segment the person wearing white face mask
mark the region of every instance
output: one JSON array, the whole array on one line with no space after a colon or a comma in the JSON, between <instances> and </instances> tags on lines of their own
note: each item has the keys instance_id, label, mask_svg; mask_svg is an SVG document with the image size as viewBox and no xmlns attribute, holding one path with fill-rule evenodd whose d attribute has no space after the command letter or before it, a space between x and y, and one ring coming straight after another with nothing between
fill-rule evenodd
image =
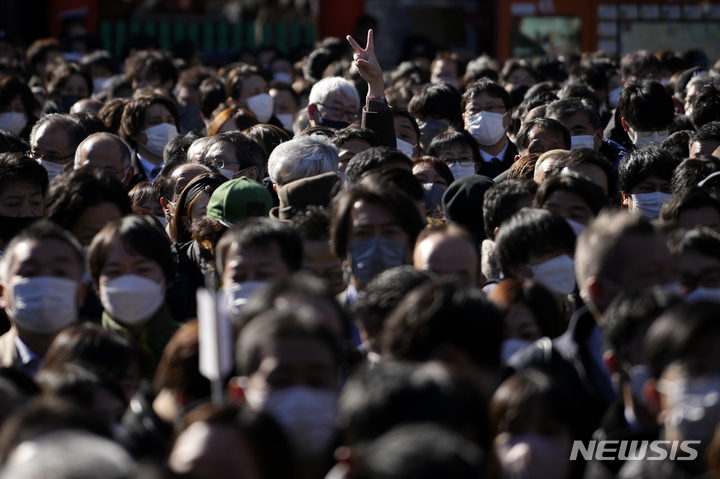
<instances>
[{"instance_id":1,"label":"person wearing white face mask","mask_svg":"<svg viewBox=\"0 0 720 479\"><path fill-rule=\"evenodd\" d=\"M446 130L435 137L428 147L428 155L439 158L445 162L452 173L455 180L474 175L481 170L489 173L490 164L483 162L476 143L471 134L464 130L451 127Z\"/></svg>"},{"instance_id":2,"label":"person wearing white face mask","mask_svg":"<svg viewBox=\"0 0 720 479\"><path fill-rule=\"evenodd\" d=\"M512 122L512 101L508 92L498 84L488 80L481 80L469 86L463 95L461 104L465 128L478 143L482 161L478 168L478 174L493 178L509 169L518 154L517 146L508 139L506 134Z\"/></svg>"},{"instance_id":3,"label":"person wearing white face mask","mask_svg":"<svg viewBox=\"0 0 720 479\"><path fill-rule=\"evenodd\" d=\"M163 230L144 217L129 215L104 227L96 236L91 245L88 256L89 271L93 287L97 292L103 307L102 324L104 328L135 339L146 353L149 375L153 374L165 346L180 325L171 318L166 302L166 293L175 278L175 269L169 241Z\"/></svg>"},{"instance_id":4,"label":"person wearing white face mask","mask_svg":"<svg viewBox=\"0 0 720 479\"><path fill-rule=\"evenodd\" d=\"M30 138L31 151L27 154L44 167L48 173L48 178L51 182L58 176L73 168L73 160L77 147L85 137L85 132L79 121L70 115L56 113L43 116L33 127Z\"/></svg>"},{"instance_id":5,"label":"person wearing white face mask","mask_svg":"<svg viewBox=\"0 0 720 479\"><path fill-rule=\"evenodd\" d=\"M0 305L5 311L11 323L11 329L0 338L0 366L18 368L32 377L36 372L53 339L64 328L77 321L77 312L84 300L86 288L82 281L84 268L82 254L76 241L60 227L50 222L42 220L26 228L9 243L0 262Z\"/></svg>"},{"instance_id":6,"label":"person wearing white face mask","mask_svg":"<svg viewBox=\"0 0 720 479\"><path fill-rule=\"evenodd\" d=\"M245 108L249 109L257 118L261 124L270 124L283 129L283 124L274 114L274 108L273 97L269 94L269 90L267 81L256 68L246 66L233 69L227 76L227 87L228 97L227 102L230 106Z\"/></svg>"},{"instance_id":7,"label":"person wearing white face mask","mask_svg":"<svg viewBox=\"0 0 720 479\"><path fill-rule=\"evenodd\" d=\"M316 318L320 313L311 307L295 311L270 310L251 320L241 331L236 352L236 371L238 376L230 380L228 393L232 398L243 399L251 409L268 413L284 430L297 456L302 478L324 473L325 455L330 452L336 433L337 400L341 357L339 347L340 339L328 326Z\"/></svg>"},{"instance_id":8,"label":"person wearing white face mask","mask_svg":"<svg viewBox=\"0 0 720 479\"><path fill-rule=\"evenodd\" d=\"M621 123L629 138L634 148L641 148L652 143L660 143L669 135L669 129L675 114L673 99L661 83L653 81L639 81L626 84L620 96L618 110L621 116Z\"/></svg>"},{"instance_id":9,"label":"person wearing white face mask","mask_svg":"<svg viewBox=\"0 0 720 479\"><path fill-rule=\"evenodd\" d=\"M27 125L28 118L36 116L39 112L40 108L36 99L28 85L18 78L10 75L0 76L0 130L7 130L19 136Z\"/></svg>"},{"instance_id":10,"label":"person wearing white face mask","mask_svg":"<svg viewBox=\"0 0 720 479\"><path fill-rule=\"evenodd\" d=\"M672 195L671 180L673 174L680 161L675 155L657 146L650 146L632 152L625 156L620 163L618 176L623 208L627 208L631 213L640 214L653 219L658 218L661 207Z\"/></svg>"},{"instance_id":11,"label":"person wearing white face mask","mask_svg":"<svg viewBox=\"0 0 720 479\"><path fill-rule=\"evenodd\" d=\"M140 175L142 180L153 181L164 165L163 156L163 151L168 142L178 136L179 114L177 107L174 101L168 97L160 95L143 95L130 101L124 109L119 134L128 145L135 150L137 154L132 163L133 170Z\"/></svg>"}]
</instances>

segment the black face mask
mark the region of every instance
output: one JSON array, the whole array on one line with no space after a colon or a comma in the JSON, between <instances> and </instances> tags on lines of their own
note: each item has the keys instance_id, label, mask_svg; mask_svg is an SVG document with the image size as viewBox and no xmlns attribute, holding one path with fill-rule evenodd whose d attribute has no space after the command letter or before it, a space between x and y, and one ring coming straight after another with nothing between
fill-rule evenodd
<instances>
[{"instance_id":1,"label":"black face mask","mask_svg":"<svg viewBox=\"0 0 720 479\"><path fill-rule=\"evenodd\" d=\"M6 244L15 236L26 227L40 219L40 217L9 217L0 215L0 241L2 241Z\"/></svg>"},{"instance_id":2,"label":"black face mask","mask_svg":"<svg viewBox=\"0 0 720 479\"><path fill-rule=\"evenodd\" d=\"M339 130L344 128L350 125L350 123L343 121L337 121L328 119L324 117L320 116L320 121L319 119L318 125L335 129Z\"/></svg>"}]
</instances>

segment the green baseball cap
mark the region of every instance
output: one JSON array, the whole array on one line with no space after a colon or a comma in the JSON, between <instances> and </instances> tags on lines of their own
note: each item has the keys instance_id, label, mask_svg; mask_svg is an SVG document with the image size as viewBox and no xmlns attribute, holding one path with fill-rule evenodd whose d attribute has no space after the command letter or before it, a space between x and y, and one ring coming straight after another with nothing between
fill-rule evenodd
<instances>
[{"instance_id":1,"label":"green baseball cap","mask_svg":"<svg viewBox=\"0 0 720 479\"><path fill-rule=\"evenodd\" d=\"M227 227L231 227L244 219L251 217L266 217L272 207L272 198L270 194L260 183L245 177L241 177L224 183L213 192L207 207L207 217L217 221Z\"/></svg>"}]
</instances>

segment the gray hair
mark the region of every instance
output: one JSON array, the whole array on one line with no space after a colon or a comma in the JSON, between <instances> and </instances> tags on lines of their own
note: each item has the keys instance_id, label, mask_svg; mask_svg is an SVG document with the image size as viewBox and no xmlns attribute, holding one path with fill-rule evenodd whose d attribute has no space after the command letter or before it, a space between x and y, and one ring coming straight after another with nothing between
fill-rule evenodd
<instances>
[{"instance_id":1,"label":"gray hair","mask_svg":"<svg viewBox=\"0 0 720 479\"><path fill-rule=\"evenodd\" d=\"M86 138L79 144L75 153L74 168L76 169L81 167L82 156L82 152L84 145L92 140L110 140L114 142L120 151L123 168L126 169L131 166L131 151L128 145L118 136L114 134L105 132L101 132L92 134Z\"/></svg>"},{"instance_id":2,"label":"gray hair","mask_svg":"<svg viewBox=\"0 0 720 479\"><path fill-rule=\"evenodd\" d=\"M22 479L42 478L65 479L129 479L134 477L135 463L129 454L118 444L106 438L78 430L62 430L45 434L37 438L21 442L13 452L6 463L0 475L0 479Z\"/></svg>"},{"instance_id":3,"label":"gray hair","mask_svg":"<svg viewBox=\"0 0 720 479\"><path fill-rule=\"evenodd\" d=\"M289 141L280 144L273 151L268 160L268 172L271 179L274 184L281 186L299 179L315 176L332 171L337 171L339 161L338 150L327 137L320 135L313 135L309 136L301 136Z\"/></svg>"},{"instance_id":4,"label":"gray hair","mask_svg":"<svg viewBox=\"0 0 720 479\"><path fill-rule=\"evenodd\" d=\"M338 93L346 97L354 100L357 110L360 106L360 99L356 88L352 82L340 77L328 77L319 81L313 86L309 95L309 104L316 104L325 102L330 94L334 93Z\"/></svg>"}]
</instances>

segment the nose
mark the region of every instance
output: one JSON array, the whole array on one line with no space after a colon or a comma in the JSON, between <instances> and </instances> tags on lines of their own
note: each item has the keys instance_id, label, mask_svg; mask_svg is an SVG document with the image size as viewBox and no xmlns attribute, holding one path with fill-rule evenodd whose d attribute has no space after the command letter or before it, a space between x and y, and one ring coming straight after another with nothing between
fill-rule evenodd
<instances>
[{"instance_id":1,"label":"nose","mask_svg":"<svg viewBox=\"0 0 720 479\"><path fill-rule=\"evenodd\" d=\"M21 218L34 216L32 213L32 209L30 203L28 202L23 202L20 207L18 217L22 217Z\"/></svg>"}]
</instances>

